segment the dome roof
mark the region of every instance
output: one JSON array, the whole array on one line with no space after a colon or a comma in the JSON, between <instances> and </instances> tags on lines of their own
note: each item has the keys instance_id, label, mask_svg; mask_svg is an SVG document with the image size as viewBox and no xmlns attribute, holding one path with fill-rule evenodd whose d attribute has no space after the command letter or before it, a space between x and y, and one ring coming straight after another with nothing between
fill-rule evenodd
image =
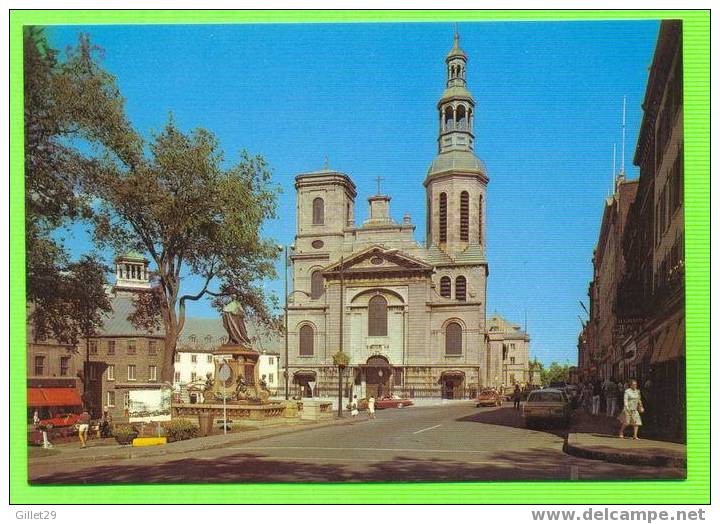
<instances>
[{"instance_id":1,"label":"dome roof","mask_svg":"<svg viewBox=\"0 0 720 524\"><path fill-rule=\"evenodd\" d=\"M454 43L453 47L448 54L446 58L448 60L454 57L461 57L466 59L466 55L464 51L459 47L459 35L456 33L454 36Z\"/></svg>"},{"instance_id":2,"label":"dome roof","mask_svg":"<svg viewBox=\"0 0 720 524\"><path fill-rule=\"evenodd\" d=\"M444 91L440 99L439 104L449 99L456 98L463 98L473 100L473 97L471 93L465 86L455 85L456 86L447 87Z\"/></svg>"},{"instance_id":3,"label":"dome roof","mask_svg":"<svg viewBox=\"0 0 720 524\"><path fill-rule=\"evenodd\" d=\"M434 159L428 171L428 176L447 171L456 170L466 172L478 172L486 175L486 168L483 162L470 151L464 151L454 150L441 153Z\"/></svg>"}]
</instances>

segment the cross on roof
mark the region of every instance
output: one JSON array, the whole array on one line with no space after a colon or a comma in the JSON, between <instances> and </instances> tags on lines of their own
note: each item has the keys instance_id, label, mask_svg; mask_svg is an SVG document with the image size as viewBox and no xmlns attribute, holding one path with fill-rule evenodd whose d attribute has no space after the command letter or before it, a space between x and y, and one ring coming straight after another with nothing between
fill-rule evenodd
<instances>
[{"instance_id":1,"label":"cross on roof","mask_svg":"<svg viewBox=\"0 0 720 524\"><path fill-rule=\"evenodd\" d=\"M381 190L380 185L382 180L384 180L384 178L379 176L377 178L376 176L377 186L377 195L379 195L381 194Z\"/></svg>"}]
</instances>

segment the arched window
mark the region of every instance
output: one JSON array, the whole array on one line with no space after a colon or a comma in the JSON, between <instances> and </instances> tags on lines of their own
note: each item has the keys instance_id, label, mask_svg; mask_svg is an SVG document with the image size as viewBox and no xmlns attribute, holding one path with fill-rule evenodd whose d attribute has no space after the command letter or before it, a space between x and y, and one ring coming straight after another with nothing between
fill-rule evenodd
<instances>
[{"instance_id":1,"label":"arched window","mask_svg":"<svg viewBox=\"0 0 720 524\"><path fill-rule=\"evenodd\" d=\"M463 276L457 276L455 283L455 296L456 300L465 301L466 299L466 286L467 288L466 278Z\"/></svg>"},{"instance_id":2,"label":"arched window","mask_svg":"<svg viewBox=\"0 0 720 524\"><path fill-rule=\"evenodd\" d=\"M299 331L299 356L312 356L314 353L314 331L311 325L303 325Z\"/></svg>"},{"instance_id":3,"label":"arched window","mask_svg":"<svg viewBox=\"0 0 720 524\"><path fill-rule=\"evenodd\" d=\"M439 242L447 242L447 194L442 192L439 197Z\"/></svg>"},{"instance_id":4,"label":"arched window","mask_svg":"<svg viewBox=\"0 0 720 524\"><path fill-rule=\"evenodd\" d=\"M376 295L370 299L368 311L368 336L387 336L387 301L382 295Z\"/></svg>"},{"instance_id":5,"label":"arched window","mask_svg":"<svg viewBox=\"0 0 720 524\"><path fill-rule=\"evenodd\" d=\"M457 127L459 129L466 129L467 127L466 113L465 106L459 105L457 109L456 117Z\"/></svg>"},{"instance_id":6,"label":"arched window","mask_svg":"<svg viewBox=\"0 0 720 524\"><path fill-rule=\"evenodd\" d=\"M463 191L460 196L460 241L469 241L469 194L467 191Z\"/></svg>"},{"instance_id":7,"label":"arched window","mask_svg":"<svg viewBox=\"0 0 720 524\"><path fill-rule=\"evenodd\" d=\"M322 272L321 270L315 270L311 275L311 298L315 300L320 298L324 293L324 282Z\"/></svg>"},{"instance_id":8,"label":"arched window","mask_svg":"<svg viewBox=\"0 0 720 524\"><path fill-rule=\"evenodd\" d=\"M440 296L447 298L451 298L451 280L449 276L443 276L440 280Z\"/></svg>"},{"instance_id":9,"label":"arched window","mask_svg":"<svg viewBox=\"0 0 720 524\"><path fill-rule=\"evenodd\" d=\"M313 225L320 225L324 224L324 200L319 197L313 200Z\"/></svg>"},{"instance_id":10,"label":"arched window","mask_svg":"<svg viewBox=\"0 0 720 524\"><path fill-rule=\"evenodd\" d=\"M446 355L462 355L462 327L457 322L451 322L446 326L445 339L445 351Z\"/></svg>"},{"instance_id":11,"label":"arched window","mask_svg":"<svg viewBox=\"0 0 720 524\"><path fill-rule=\"evenodd\" d=\"M444 110L445 112L445 118L444 116L445 124L445 130L451 130L453 127L453 108L450 106L446 106Z\"/></svg>"},{"instance_id":12,"label":"arched window","mask_svg":"<svg viewBox=\"0 0 720 524\"><path fill-rule=\"evenodd\" d=\"M478 241L482 246L483 242L483 197L481 194L479 198L478 217Z\"/></svg>"}]
</instances>

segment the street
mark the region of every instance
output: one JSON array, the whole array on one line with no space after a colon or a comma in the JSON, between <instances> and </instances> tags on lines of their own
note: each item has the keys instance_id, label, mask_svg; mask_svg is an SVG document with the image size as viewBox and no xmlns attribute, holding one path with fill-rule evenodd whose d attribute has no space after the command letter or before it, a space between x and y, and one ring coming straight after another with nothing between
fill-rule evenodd
<instances>
[{"instance_id":1,"label":"street","mask_svg":"<svg viewBox=\"0 0 720 524\"><path fill-rule=\"evenodd\" d=\"M526 430L519 415L508 402L501 408L477 408L469 402L433 407L415 407L378 411L376 420L367 420L367 413L361 412L357 423L313 429L220 448L195 451L183 455L169 454L142 458L98 461L93 463L30 463L29 472L32 483L42 484L250 482L313 482L424 481L645 479L684 478L684 469L623 465L572 457L563 452L563 429Z\"/></svg>"}]
</instances>

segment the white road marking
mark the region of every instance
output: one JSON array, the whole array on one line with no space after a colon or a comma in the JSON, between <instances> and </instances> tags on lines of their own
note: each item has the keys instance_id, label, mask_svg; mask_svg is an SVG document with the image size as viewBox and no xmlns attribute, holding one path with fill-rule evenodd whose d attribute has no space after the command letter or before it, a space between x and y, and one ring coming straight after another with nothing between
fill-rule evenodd
<instances>
[{"instance_id":1,"label":"white road marking","mask_svg":"<svg viewBox=\"0 0 720 524\"><path fill-rule=\"evenodd\" d=\"M413 432L413 434L417 434L430 430L434 429L441 426L441 424L439 424L437 425L419 430L415 432Z\"/></svg>"}]
</instances>

